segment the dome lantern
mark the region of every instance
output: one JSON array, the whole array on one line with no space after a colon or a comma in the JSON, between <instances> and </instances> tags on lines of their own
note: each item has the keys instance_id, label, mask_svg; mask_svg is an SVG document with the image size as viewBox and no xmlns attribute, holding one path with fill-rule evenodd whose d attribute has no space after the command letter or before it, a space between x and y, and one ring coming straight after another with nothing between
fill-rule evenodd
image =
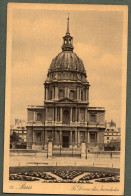
<instances>
[{"instance_id":1,"label":"dome lantern","mask_svg":"<svg viewBox=\"0 0 131 196\"><path fill-rule=\"evenodd\" d=\"M73 51L74 47L73 46L73 38L74 37L70 36L69 27L69 16L67 19L67 30L66 34L63 38L62 52L63 51Z\"/></svg>"}]
</instances>

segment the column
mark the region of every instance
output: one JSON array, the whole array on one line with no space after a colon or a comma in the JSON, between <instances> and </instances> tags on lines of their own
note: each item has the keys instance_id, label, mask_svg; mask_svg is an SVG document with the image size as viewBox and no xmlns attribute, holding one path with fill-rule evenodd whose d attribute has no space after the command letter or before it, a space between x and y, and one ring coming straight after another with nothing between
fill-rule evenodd
<instances>
[{"instance_id":1,"label":"column","mask_svg":"<svg viewBox=\"0 0 131 196\"><path fill-rule=\"evenodd\" d=\"M96 144L96 145L100 147L99 138L99 132L96 133L97 140L95 141L97 141Z\"/></svg>"},{"instance_id":2,"label":"column","mask_svg":"<svg viewBox=\"0 0 131 196\"><path fill-rule=\"evenodd\" d=\"M48 88L46 88L46 100L48 100Z\"/></svg>"},{"instance_id":3,"label":"column","mask_svg":"<svg viewBox=\"0 0 131 196\"><path fill-rule=\"evenodd\" d=\"M34 123L36 120L36 114L34 110Z\"/></svg>"},{"instance_id":4,"label":"column","mask_svg":"<svg viewBox=\"0 0 131 196\"><path fill-rule=\"evenodd\" d=\"M62 131L60 131L60 143L62 146Z\"/></svg>"},{"instance_id":5,"label":"column","mask_svg":"<svg viewBox=\"0 0 131 196\"><path fill-rule=\"evenodd\" d=\"M67 96L69 99L69 93L70 91L68 87L67 88Z\"/></svg>"},{"instance_id":6,"label":"column","mask_svg":"<svg viewBox=\"0 0 131 196\"><path fill-rule=\"evenodd\" d=\"M43 147L44 150L44 130L42 130L42 136L41 140Z\"/></svg>"},{"instance_id":7,"label":"column","mask_svg":"<svg viewBox=\"0 0 131 196\"><path fill-rule=\"evenodd\" d=\"M77 131L75 131L75 144L77 147L78 142L77 144Z\"/></svg>"},{"instance_id":8,"label":"column","mask_svg":"<svg viewBox=\"0 0 131 196\"><path fill-rule=\"evenodd\" d=\"M79 88L77 88L77 99L79 102Z\"/></svg>"},{"instance_id":9,"label":"column","mask_svg":"<svg viewBox=\"0 0 131 196\"><path fill-rule=\"evenodd\" d=\"M81 89L79 87L79 99L81 102Z\"/></svg>"},{"instance_id":10,"label":"column","mask_svg":"<svg viewBox=\"0 0 131 196\"><path fill-rule=\"evenodd\" d=\"M72 146L72 131L70 131L70 146Z\"/></svg>"},{"instance_id":11,"label":"column","mask_svg":"<svg viewBox=\"0 0 131 196\"><path fill-rule=\"evenodd\" d=\"M79 115L78 119L79 117L79 123L80 121L80 107L79 110L78 117Z\"/></svg>"},{"instance_id":12,"label":"column","mask_svg":"<svg viewBox=\"0 0 131 196\"><path fill-rule=\"evenodd\" d=\"M46 99L46 85L45 88L45 96L44 94L45 97L45 101Z\"/></svg>"},{"instance_id":13,"label":"column","mask_svg":"<svg viewBox=\"0 0 131 196\"><path fill-rule=\"evenodd\" d=\"M46 110L45 120L46 122L48 118L47 117L47 107Z\"/></svg>"},{"instance_id":14,"label":"column","mask_svg":"<svg viewBox=\"0 0 131 196\"><path fill-rule=\"evenodd\" d=\"M80 145L80 132L78 130L78 145Z\"/></svg>"},{"instance_id":15,"label":"column","mask_svg":"<svg viewBox=\"0 0 131 196\"><path fill-rule=\"evenodd\" d=\"M99 146L99 132L97 132L97 143Z\"/></svg>"},{"instance_id":16,"label":"column","mask_svg":"<svg viewBox=\"0 0 131 196\"><path fill-rule=\"evenodd\" d=\"M75 122L77 122L77 106L75 109Z\"/></svg>"},{"instance_id":17,"label":"column","mask_svg":"<svg viewBox=\"0 0 131 196\"><path fill-rule=\"evenodd\" d=\"M51 158L52 156L52 144L51 140L48 144L48 158Z\"/></svg>"},{"instance_id":18,"label":"column","mask_svg":"<svg viewBox=\"0 0 131 196\"><path fill-rule=\"evenodd\" d=\"M60 107L60 121L62 124L62 107Z\"/></svg>"},{"instance_id":19,"label":"column","mask_svg":"<svg viewBox=\"0 0 131 196\"><path fill-rule=\"evenodd\" d=\"M87 108L85 108L85 121L87 124Z\"/></svg>"},{"instance_id":20,"label":"column","mask_svg":"<svg viewBox=\"0 0 131 196\"><path fill-rule=\"evenodd\" d=\"M85 136L86 146L88 141L87 131L85 131Z\"/></svg>"},{"instance_id":21,"label":"column","mask_svg":"<svg viewBox=\"0 0 131 196\"><path fill-rule=\"evenodd\" d=\"M54 120L55 122L58 121L57 116L57 108L53 108L55 109L55 119Z\"/></svg>"},{"instance_id":22,"label":"column","mask_svg":"<svg viewBox=\"0 0 131 196\"><path fill-rule=\"evenodd\" d=\"M55 129L55 134L54 141L55 139L54 144L57 145L57 131Z\"/></svg>"},{"instance_id":23,"label":"column","mask_svg":"<svg viewBox=\"0 0 131 196\"><path fill-rule=\"evenodd\" d=\"M89 87L87 90L87 101L89 101Z\"/></svg>"},{"instance_id":24,"label":"column","mask_svg":"<svg viewBox=\"0 0 131 196\"><path fill-rule=\"evenodd\" d=\"M58 100L58 87L55 87L55 99Z\"/></svg>"},{"instance_id":25,"label":"column","mask_svg":"<svg viewBox=\"0 0 131 196\"><path fill-rule=\"evenodd\" d=\"M86 158L86 147L85 143L82 142L81 145L81 158Z\"/></svg>"},{"instance_id":26,"label":"column","mask_svg":"<svg viewBox=\"0 0 131 196\"><path fill-rule=\"evenodd\" d=\"M47 145L47 130L45 130L45 145Z\"/></svg>"},{"instance_id":27,"label":"column","mask_svg":"<svg viewBox=\"0 0 131 196\"><path fill-rule=\"evenodd\" d=\"M77 108L77 122L79 122L79 108Z\"/></svg>"},{"instance_id":28,"label":"column","mask_svg":"<svg viewBox=\"0 0 131 196\"><path fill-rule=\"evenodd\" d=\"M33 142L35 142L35 132L33 130Z\"/></svg>"},{"instance_id":29,"label":"column","mask_svg":"<svg viewBox=\"0 0 131 196\"><path fill-rule=\"evenodd\" d=\"M88 130L88 143L90 143L90 135Z\"/></svg>"},{"instance_id":30,"label":"column","mask_svg":"<svg viewBox=\"0 0 131 196\"><path fill-rule=\"evenodd\" d=\"M72 108L71 106L70 113L70 121L72 124Z\"/></svg>"},{"instance_id":31,"label":"column","mask_svg":"<svg viewBox=\"0 0 131 196\"><path fill-rule=\"evenodd\" d=\"M53 93L54 91L53 95L53 99L55 99L55 95L56 91L55 93L55 87L53 87Z\"/></svg>"}]
</instances>

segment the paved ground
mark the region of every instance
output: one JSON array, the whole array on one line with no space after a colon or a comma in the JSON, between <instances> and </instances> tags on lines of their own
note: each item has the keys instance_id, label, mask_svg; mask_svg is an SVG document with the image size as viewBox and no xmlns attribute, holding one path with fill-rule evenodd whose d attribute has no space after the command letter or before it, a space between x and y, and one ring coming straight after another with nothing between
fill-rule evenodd
<instances>
[{"instance_id":1,"label":"paved ground","mask_svg":"<svg viewBox=\"0 0 131 196\"><path fill-rule=\"evenodd\" d=\"M82 158L78 157L79 158L73 157L56 157L48 158L41 153L37 154L23 154L19 154L13 153L15 154L11 154L10 159L10 166L90 166L97 167L116 168L120 168L120 159L119 155L114 157L112 157L104 155L98 156L95 153L94 155L88 154L88 155L87 159Z\"/></svg>"}]
</instances>

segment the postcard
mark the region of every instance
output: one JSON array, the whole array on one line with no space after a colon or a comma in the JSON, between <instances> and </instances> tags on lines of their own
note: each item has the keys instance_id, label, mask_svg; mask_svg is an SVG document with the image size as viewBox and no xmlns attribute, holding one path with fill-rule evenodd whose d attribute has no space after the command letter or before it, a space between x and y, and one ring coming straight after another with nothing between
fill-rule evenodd
<instances>
[{"instance_id":1,"label":"postcard","mask_svg":"<svg viewBox=\"0 0 131 196\"><path fill-rule=\"evenodd\" d=\"M128 6L111 5L54 4L20 3L8 3L7 20L6 80L5 113L4 154L4 170L3 189L4 193L54 194L85 195L124 195L125 158L126 112L126 88L127 72Z\"/></svg>"}]
</instances>

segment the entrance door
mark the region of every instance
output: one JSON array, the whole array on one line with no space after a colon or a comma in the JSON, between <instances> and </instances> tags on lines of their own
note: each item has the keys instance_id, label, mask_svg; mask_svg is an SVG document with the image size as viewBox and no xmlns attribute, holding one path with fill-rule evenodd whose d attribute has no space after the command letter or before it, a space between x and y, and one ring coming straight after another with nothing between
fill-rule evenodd
<instances>
[{"instance_id":1,"label":"entrance door","mask_svg":"<svg viewBox=\"0 0 131 196\"><path fill-rule=\"evenodd\" d=\"M41 133L39 131L36 135L36 142L40 143L41 141Z\"/></svg>"},{"instance_id":2,"label":"entrance door","mask_svg":"<svg viewBox=\"0 0 131 196\"><path fill-rule=\"evenodd\" d=\"M63 138L62 147L67 148L69 148L69 136L63 136Z\"/></svg>"}]
</instances>

